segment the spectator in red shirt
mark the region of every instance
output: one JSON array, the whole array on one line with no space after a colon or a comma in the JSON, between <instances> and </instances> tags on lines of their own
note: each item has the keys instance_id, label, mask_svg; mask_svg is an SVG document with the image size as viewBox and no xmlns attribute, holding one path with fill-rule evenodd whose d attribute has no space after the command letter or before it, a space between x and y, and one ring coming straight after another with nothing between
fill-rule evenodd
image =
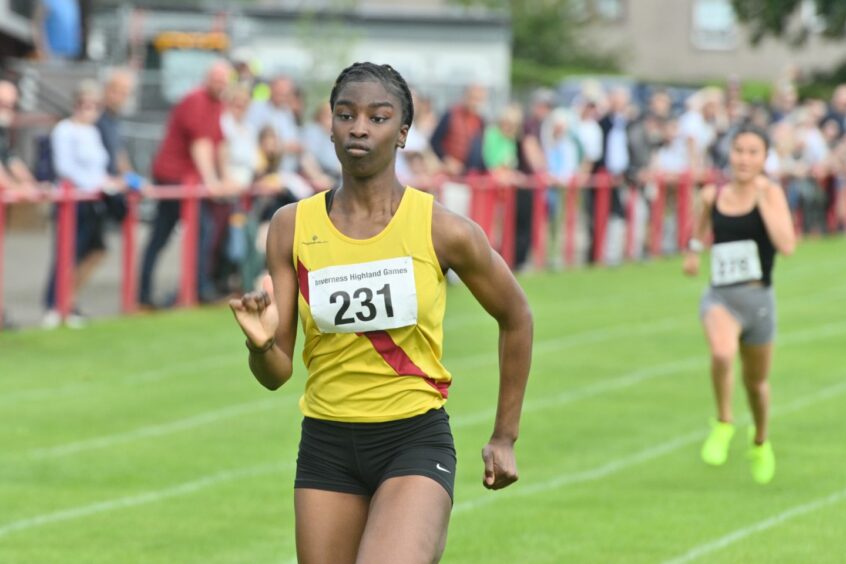
<instances>
[{"instance_id":1,"label":"spectator in red shirt","mask_svg":"<svg viewBox=\"0 0 846 564\"><path fill-rule=\"evenodd\" d=\"M218 61L211 66L201 87L187 94L172 110L167 124L164 138L152 166L153 177L155 185L174 185L200 181L213 195L224 196L236 192L235 183L228 178L226 167L226 150L220 120L224 107L223 96L232 75L232 67L224 61ZM176 200L161 200L158 204L157 211L144 255L140 283L139 302L142 307L153 307L153 276L158 256L167 243L180 217L180 202ZM202 302L212 299L208 245L201 231L200 251L198 258L198 293Z\"/></svg>"},{"instance_id":2,"label":"spectator in red shirt","mask_svg":"<svg viewBox=\"0 0 846 564\"><path fill-rule=\"evenodd\" d=\"M457 176L465 173L473 144L480 136L484 128L484 120L481 114L487 98L487 92L484 86L474 84L469 86L465 89L463 101L449 110L441 119L432 135L431 144L433 150L442 161L448 174Z\"/></svg>"}]
</instances>

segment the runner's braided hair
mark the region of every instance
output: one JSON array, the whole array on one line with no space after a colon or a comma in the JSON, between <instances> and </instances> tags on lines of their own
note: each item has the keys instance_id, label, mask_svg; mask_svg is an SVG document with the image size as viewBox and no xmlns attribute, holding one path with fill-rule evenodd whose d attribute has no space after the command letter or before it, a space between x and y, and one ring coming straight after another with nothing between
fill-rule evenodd
<instances>
[{"instance_id":1,"label":"runner's braided hair","mask_svg":"<svg viewBox=\"0 0 846 564\"><path fill-rule=\"evenodd\" d=\"M330 107L334 109L338 94L342 87L349 82L379 82L390 92L395 95L401 101L402 117L402 123L408 126L412 123L414 111L411 92L404 78L392 66L385 64L379 65L368 62L361 63L357 62L346 68L339 74L331 91L330 98Z\"/></svg>"}]
</instances>

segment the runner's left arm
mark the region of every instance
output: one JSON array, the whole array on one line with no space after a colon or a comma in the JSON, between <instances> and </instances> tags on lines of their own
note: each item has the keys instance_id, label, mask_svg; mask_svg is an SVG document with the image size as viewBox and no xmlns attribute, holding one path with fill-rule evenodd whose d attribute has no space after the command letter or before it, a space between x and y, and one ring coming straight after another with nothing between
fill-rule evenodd
<instances>
[{"instance_id":1,"label":"runner's left arm","mask_svg":"<svg viewBox=\"0 0 846 564\"><path fill-rule=\"evenodd\" d=\"M789 256L794 252L796 244L795 232L790 211L784 191L780 186L762 178L762 184L758 196L758 206L768 234L774 246L780 254Z\"/></svg>"},{"instance_id":2,"label":"runner's left arm","mask_svg":"<svg viewBox=\"0 0 846 564\"><path fill-rule=\"evenodd\" d=\"M433 217L433 236L436 252L443 268L450 268L455 271L487 312L496 319L499 326L499 355L500 375L498 405L493 433L482 454L485 465L484 486L490 489L498 489L508 486L519 478L513 448L519 434L519 425L524 395L530 368L533 331L532 315L526 296L503 259L491 248L485 235L478 225L437 205Z\"/></svg>"}]
</instances>

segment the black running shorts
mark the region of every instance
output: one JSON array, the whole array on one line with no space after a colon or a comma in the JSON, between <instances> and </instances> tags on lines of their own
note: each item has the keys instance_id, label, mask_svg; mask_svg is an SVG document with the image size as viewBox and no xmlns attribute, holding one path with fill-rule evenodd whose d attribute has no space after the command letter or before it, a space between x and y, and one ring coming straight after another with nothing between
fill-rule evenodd
<instances>
[{"instance_id":1,"label":"black running shorts","mask_svg":"<svg viewBox=\"0 0 846 564\"><path fill-rule=\"evenodd\" d=\"M441 484L453 499L456 462L454 443L446 411L442 408L410 418L380 423L349 423L329 421L304 417L298 455L295 488L308 488L372 496L383 481L393 477L413 475L426 476Z\"/></svg>"}]
</instances>

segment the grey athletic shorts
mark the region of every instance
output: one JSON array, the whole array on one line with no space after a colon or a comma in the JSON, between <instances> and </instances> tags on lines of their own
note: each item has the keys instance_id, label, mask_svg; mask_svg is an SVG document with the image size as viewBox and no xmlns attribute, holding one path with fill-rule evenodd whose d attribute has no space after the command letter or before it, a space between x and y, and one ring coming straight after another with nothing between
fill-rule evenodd
<instances>
[{"instance_id":1,"label":"grey athletic shorts","mask_svg":"<svg viewBox=\"0 0 846 564\"><path fill-rule=\"evenodd\" d=\"M741 326L741 343L749 345L761 345L771 343L775 335L776 325L776 312L773 288L751 285L741 285L724 287L709 287L704 294L700 303L700 319L704 319L707 312L713 307L719 305L725 307Z\"/></svg>"}]
</instances>

